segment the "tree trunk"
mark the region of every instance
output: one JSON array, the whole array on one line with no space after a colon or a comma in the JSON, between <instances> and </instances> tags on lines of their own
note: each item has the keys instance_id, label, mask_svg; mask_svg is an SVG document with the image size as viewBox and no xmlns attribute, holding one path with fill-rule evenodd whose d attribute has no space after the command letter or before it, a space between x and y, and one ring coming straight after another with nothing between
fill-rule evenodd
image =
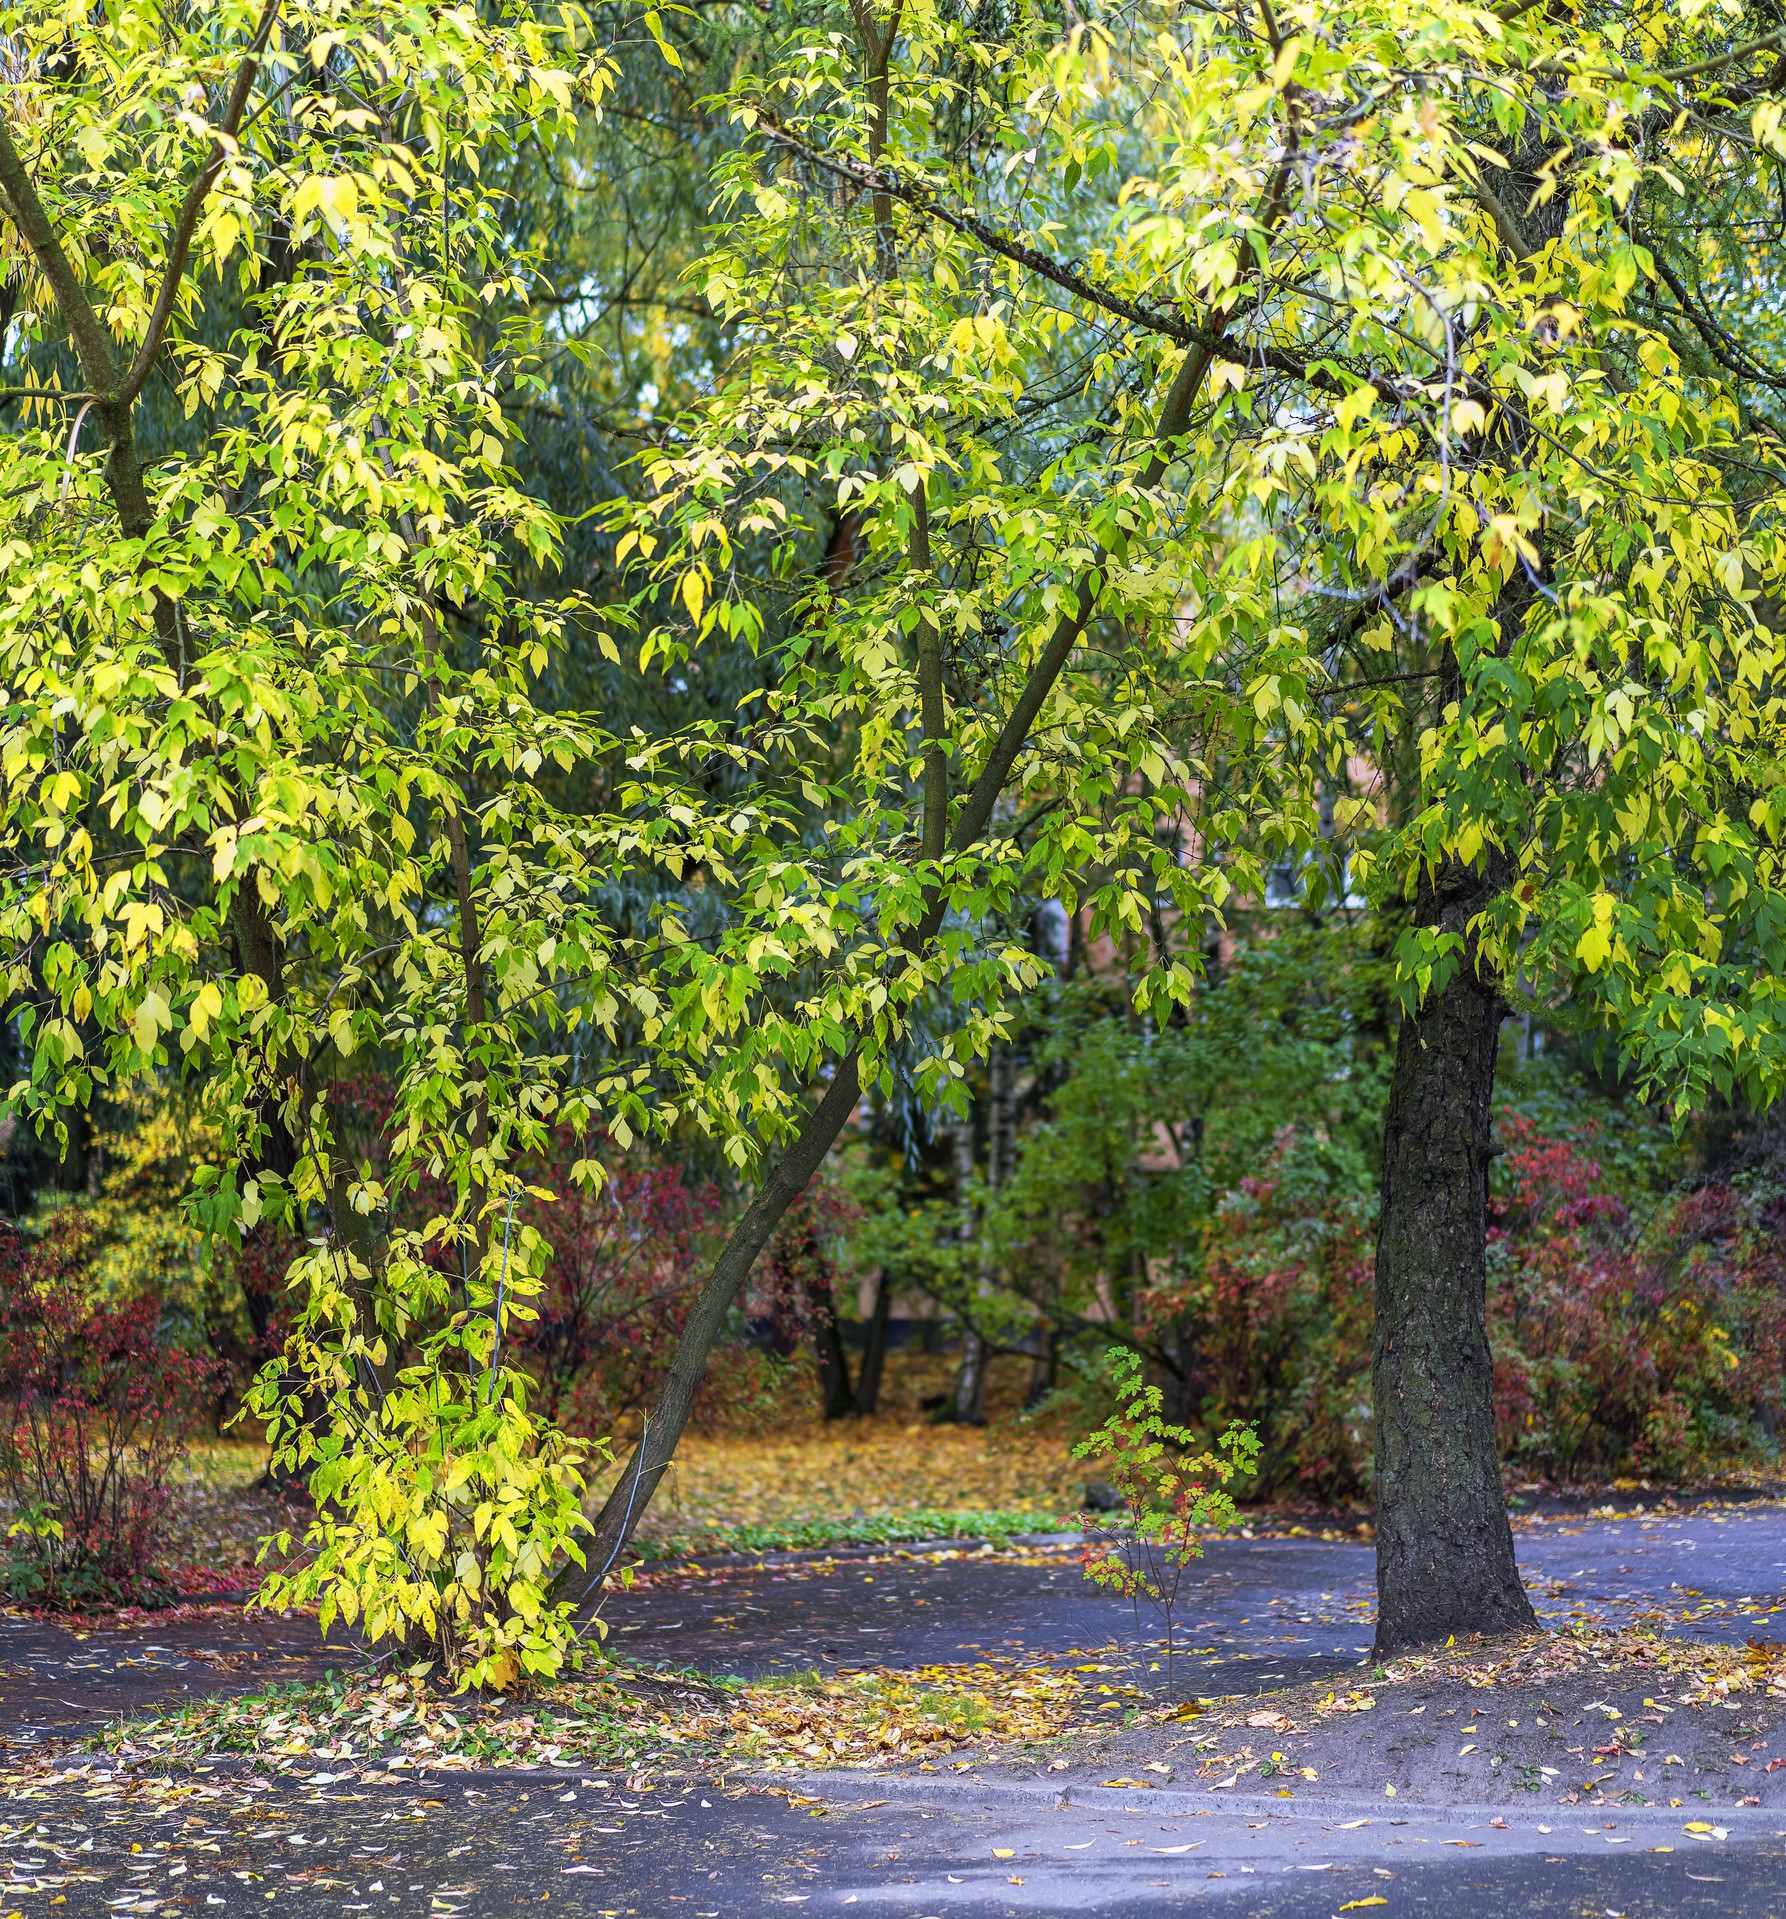
<instances>
[{"instance_id":1,"label":"tree trunk","mask_svg":"<svg viewBox=\"0 0 1786 1919\"><path fill-rule=\"evenodd\" d=\"M952 1424L985 1425L984 1402L986 1370L986 1344L964 1312L961 1356L950 1402L943 1417ZM954 1120L951 1128L956 1186L961 1209L960 1242L970 1247L977 1237L971 1198L975 1151L974 1129L971 1117ZM964 1268L970 1263L971 1255L964 1258Z\"/></svg>"},{"instance_id":2,"label":"tree trunk","mask_svg":"<svg viewBox=\"0 0 1786 1919\"><path fill-rule=\"evenodd\" d=\"M1373 1373L1379 1605L1376 1650L1379 1657L1444 1642L1449 1636L1534 1630L1536 1622L1517 1572L1498 1465L1486 1308L1485 1237L1496 1050L1503 1009L1496 980L1480 976L1471 951L1454 977L1402 1023L1386 1123L1376 1268ZM1445 904L1439 918L1461 933L1486 896L1479 882Z\"/></svg>"},{"instance_id":3,"label":"tree trunk","mask_svg":"<svg viewBox=\"0 0 1786 1919\"><path fill-rule=\"evenodd\" d=\"M827 1090L731 1232L684 1327L651 1416L619 1481L611 1492L584 1547L586 1565L569 1564L561 1570L551 1589L552 1598L587 1605L613 1564L667 1468L686 1425L714 1343L753 1264L785 1212L801 1194L856 1106L860 1088L858 1055L854 1047L839 1060Z\"/></svg>"},{"instance_id":4,"label":"tree trunk","mask_svg":"<svg viewBox=\"0 0 1786 1919\"><path fill-rule=\"evenodd\" d=\"M1031 1376L1023 1408L1029 1412L1045 1401L1056 1388L1058 1369L1058 1348L1052 1327L1046 1320L1039 1320L1035 1332L1036 1348L1032 1361Z\"/></svg>"},{"instance_id":5,"label":"tree trunk","mask_svg":"<svg viewBox=\"0 0 1786 1919\"><path fill-rule=\"evenodd\" d=\"M894 1285L884 1266L876 1283L874 1302L867 1327L865 1343L857 1384L854 1409L857 1416L866 1417L876 1414L884 1366Z\"/></svg>"},{"instance_id":6,"label":"tree trunk","mask_svg":"<svg viewBox=\"0 0 1786 1919\"><path fill-rule=\"evenodd\" d=\"M819 1370L823 1416L827 1422L846 1417L854 1410L855 1398L833 1290L828 1283L814 1289L810 1302Z\"/></svg>"}]
</instances>

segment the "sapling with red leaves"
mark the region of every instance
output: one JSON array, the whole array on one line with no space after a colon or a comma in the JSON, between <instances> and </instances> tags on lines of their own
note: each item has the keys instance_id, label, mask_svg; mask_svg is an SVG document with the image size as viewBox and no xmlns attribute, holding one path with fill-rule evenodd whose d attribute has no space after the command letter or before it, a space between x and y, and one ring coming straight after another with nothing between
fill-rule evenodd
<instances>
[{"instance_id":1,"label":"sapling with red leaves","mask_svg":"<svg viewBox=\"0 0 1786 1919\"><path fill-rule=\"evenodd\" d=\"M139 1601L162 1589L156 1566L174 1496L172 1476L186 1449L185 1435L195 1411L216 1388L222 1362L176 1347L162 1333L156 1301L146 1295L116 1303L102 1298L86 1272L79 1215L65 1214L34 1242L10 1224L0 1224L0 1490L14 1514L0 1561L0 1584L7 1596L61 1611Z\"/></svg>"},{"instance_id":2,"label":"sapling with red leaves","mask_svg":"<svg viewBox=\"0 0 1786 1919\"><path fill-rule=\"evenodd\" d=\"M1196 1434L1164 1419L1162 1391L1145 1379L1140 1355L1126 1346L1108 1349L1104 1367L1118 1404L1102 1425L1074 1446L1074 1457L1106 1461L1106 1475L1123 1502L1114 1514L1082 1514L1087 1541L1081 1556L1086 1578L1101 1588L1132 1601L1138 1622L1142 1600L1149 1602L1161 1616L1166 1640L1165 1687L1170 1692L1176 1646L1175 1621L1184 1570L1203 1555L1203 1536L1235 1525L1238 1515L1229 1487L1235 1478L1252 1474L1261 1445L1252 1427L1234 1423L1219 1437L1216 1451L1198 1450Z\"/></svg>"}]
</instances>

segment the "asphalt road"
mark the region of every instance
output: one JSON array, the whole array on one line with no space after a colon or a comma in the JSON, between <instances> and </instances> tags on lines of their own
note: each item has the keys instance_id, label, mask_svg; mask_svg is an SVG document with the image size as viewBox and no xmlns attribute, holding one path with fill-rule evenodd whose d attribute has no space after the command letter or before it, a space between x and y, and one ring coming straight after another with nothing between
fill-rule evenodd
<instances>
[{"instance_id":1,"label":"asphalt road","mask_svg":"<svg viewBox=\"0 0 1786 1919\"><path fill-rule=\"evenodd\" d=\"M1786 1813L1776 1807L1652 1806L1421 1805L1412 1797L1282 1801L1175 1788L1134 1795L1079 1780L900 1775L636 1782L573 1768L508 1775L265 1779L224 1765L158 1780L107 1777L88 1763L79 1774L15 1773L0 1807L10 1873L0 1919L116 1914L395 1913L452 1919L555 1905L591 1919L739 1918L852 1910L890 1919L979 1919L1011 1914L1166 1915L1204 1911L1276 1919L1333 1919L1343 1911L1469 1919L1666 1919L1696 1914L1786 1919ZM609 1606L616 1642L630 1657L748 1675L829 1664L913 1666L987 1657L1043 1658L1116 1644L1148 1657L1150 1630L1085 1586L1070 1555L848 1561L660 1578ZM1777 1638L1786 1574L1786 1509L1754 1506L1616 1519L1558 1516L1520 1523L1520 1556L1540 1611L1551 1622L1648 1623L1707 1639ZM81 1638L44 1625L0 1621L0 1731L16 1748L153 1700L307 1674L349 1655L318 1647L306 1621L245 1621L222 1614ZM1373 1568L1368 1547L1328 1540L1224 1540L1187 1577L1180 1617L1191 1656L1179 1684L1204 1693L1268 1688L1354 1665L1370 1642Z\"/></svg>"},{"instance_id":2,"label":"asphalt road","mask_svg":"<svg viewBox=\"0 0 1786 1919\"><path fill-rule=\"evenodd\" d=\"M315 1677L331 1666L340 1668L354 1655L344 1644L332 1650L319 1639L314 1619L245 1615L238 1603L181 1608L174 1616L120 1628L58 1624L30 1617L0 1615L0 1751L30 1749L46 1737L90 1731L121 1715L173 1705L183 1698L262 1688L272 1682Z\"/></svg>"},{"instance_id":3,"label":"asphalt road","mask_svg":"<svg viewBox=\"0 0 1786 1919\"><path fill-rule=\"evenodd\" d=\"M1272 1803L1169 1793L1085 1805L1046 1785L1029 1792L963 1780L913 1782L851 1775L805 1782L805 1796L686 1783L631 1793L622 1778L570 1772L317 1789L223 1773L120 1790L102 1779L69 1780L6 1806L7 1896L20 1909L78 1916L126 1913L389 1913L457 1919L542 1905L602 1919L738 1919L853 1910L893 1919L984 1919L1037 1912L1082 1915L1225 1913L1322 1919L1348 1908L1400 1915L1609 1915L1653 1919L1700 1913L1776 1919L1786 1907L1786 1849L1774 1815L1725 1815L1724 1837L1690 1838L1679 1814L1535 1818L1408 1807L1388 1819L1381 1804L1289 1812Z\"/></svg>"},{"instance_id":4,"label":"asphalt road","mask_svg":"<svg viewBox=\"0 0 1786 1919\"><path fill-rule=\"evenodd\" d=\"M1151 1662L1162 1649L1158 1619L1088 1587L1069 1549L1007 1555L967 1552L946 1558L849 1559L654 1576L644 1587L613 1596L605 1609L613 1646L623 1657L746 1677L817 1667L877 1664L910 1667L992 1657L1041 1660L1115 1645ZM1547 1624L1652 1625L1697 1638L1738 1642L1786 1636L1786 1507L1771 1504L1605 1519L1574 1515L1521 1519L1515 1543L1539 1617ZM1228 1539L1211 1543L1203 1560L1186 1570L1177 1608L1177 1690L1198 1694L1260 1690L1335 1673L1357 1663L1370 1649L1375 1609L1374 1556L1369 1544L1316 1539Z\"/></svg>"}]
</instances>

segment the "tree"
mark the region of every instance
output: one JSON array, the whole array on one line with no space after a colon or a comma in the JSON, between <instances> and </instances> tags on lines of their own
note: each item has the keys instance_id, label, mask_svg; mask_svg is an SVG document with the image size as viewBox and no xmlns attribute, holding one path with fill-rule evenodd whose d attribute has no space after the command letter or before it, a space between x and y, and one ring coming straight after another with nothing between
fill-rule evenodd
<instances>
[{"instance_id":1,"label":"tree","mask_svg":"<svg viewBox=\"0 0 1786 1919\"><path fill-rule=\"evenodd\" d=\"M532 265L506 235L479 168L523 138L549 140L602 102L614 64L578 10L420 13L390 5L223 4L187 14L121 0L97 11L9 7L0 18L16 77L0 107L0 211L25 344L19 425L0 442L5 877L0 919L32 1059L12 1104L59 1130L104 1087L166 1075L189 1080L220 1145L193 1198L204 1227L231 1239L267 1220L302 1232L295 1335L251 1396L284 1464L307 1471L318 1503L306 1568L268 1590L434 1650L463 1682L502 1685L559 1667L569 1629L544 1587L581 1527L579 1453L536 1415L506 1332L538 1290L545 1243L515 1212L518 1159L559 1127L624 1123L629 1088L567 1090L553 1036L614 1015L608 936L588 901L589 874L615 855L603 815L567 815L542 792L539 769L601 760L609 736L540 706L531 689L564 624L564 605L512 590L515 566L550 567L559 529L513 481L501 394L540 384L525 328L482 342L478 314L526 292ZM356 1162L331 1094L369 1053L392 1069L391 1121ZM145 447L146 393L167 382L182 414ZM428 1177L446 1199L410 1221L394 1206Z\"/></svg>"},{"instance_id":2,"label":"tree","mask_svg":"<svg viewBox=\"0 0 1786 1919\"><path fill-rule=\"evenodd\" d=\"M1107 20L1016 5L997 27L943 10L715 21L736 78L720 118L690 408L644 435L634 497L597 516L627 600L598 607L559 578L576 463L522 483L514 423L571 414L588 396L527 235L627 65L681 60L656 16L523 5L415 13L386 0L227 0L193 15L114 0L98 11L0 7L17 79L0 103L0 224L25 343L0 445L1 928L30 1061L10 1104L64 1139L95 1096L132 1079L186 1077L219 1144L193 1199L210 1232L296 1232L295 1334L253 1401L320 1502L299 1595L435 1650L467 1684L556 1671L581 1601L655 1489L751 1265L870 1085L948 1107L1047 969L1009 929L1055 898L1133 949L1137 1012L1156 1021L1194 996L1202 927L1289 865L1313 906L1345 886L1400 917L1401 1027L1385 1157L1376 1321L1382 1648L1527 1620L1495 1471L1481 1260L1495 1035L1509 994L1571 994L1672 1098L1778 1088L1777 475L1753 355L1715 316L1728 250L1685 261L1708 182L1743 209L1780 144L1776 30L1363 0L1216 14L1159 0ZM760 1182L695 1302L648 1428L584 1548L579 1453L539 1414L519 1341L549 1254L522 1187L551 1140L584 1138L577 1184L648 1136L699 1142ZM335 1089L375 1070L393 1090L390 1120L361 1140Z\"/></svg>"},{"instance_id":3,"label":"tree","mask_svg":"<svg viewBox=\"0 0 1786 1919\"><path fill-rule=\"evenodd\" d=\"M915 996L946 976L965 1030L911 1068L935 1087L1004 1025L1003 997L1031 977L973 953L972 934L1022 893L1070 897L1095 866L1101 923L1145 935L1143 895L1162 890L1192 920L1288 857L1313 901L1349 885L1405 920L1396 955L1405 1006L1390 1102L1376 1280L1380 1648L1529 1624L1496 1471L1482 1266L1494 1046L1512 982L1579 996L1649 1082L1682 1101L1727 1082L1765 1099L1778 1083L1774 634L1755 614L1780 574L1773 470L1746 457L1729 388L1684 366L1633 300L1655 261L1630 235L1634 209L1679 194L1664 150L1740 131L1777 143L1775 35L1744 44L1702 20L1655 29L1628 19L1370 2L1211 14L1167 6L1067 28L1022 10L996 38L933 14L856 15L855 46L793 27L791 52L733 89L730 115L752 138L722 169L728 222L703 270L707 299L734 323L737 355L628 520L653 619L681 595L673 646L776 644L782 669L757 737L813 712L855 741L854 789L834 783L822 842L842 883L824 888L815 859L768 869L760 904L810 903L823 932L785 963L831 970L802 1031L838 1064L713 1275L708 1320L731 1295L768 1227L844 1123L863 1074L886 1076ZM636 1477L646 1493L673 1445L710 1336L697 1313ZM1142 1005L1189 994L1194 957L1154 947L1143 954ZM815 565L820 528L850 522L863 556L847 575ZM1193 864L1160 857L1159 823L1182 829Z\"/></svg>"},{"instance_id":4,"label":"tree","mask_svg":"<svg viewBox=\"0 0 1786 1919\"><path fill-rule=\"evenodd\" d=\"M722 1253L688 1325L648 1431L598 1520L591 1558L609 1563L673 1454L713 1341L760 1248L844 1127L866 1082L890 1086L896 1069L939 1101L1008 1025L1006 997L1034 987L1046 969L996 927L1020 896L1074 891L1073 872L1091 860L1109 876L1087 896L1094 923L1141 928L1145 901L1161 893L1198 922L1231 888L1225 872L1182 865L1155 839L1212 769L1189 759L1161 725L1161 695L1213 744L1245 709L1179 640L1177 557L1192 547L1167 487L1256 266L1242 256L1284 219L1289 181L1282 159L1237 169L1220 222L1225 273L1204 273L1194 344L1143 337L1123 357L1076 338L1048 280L1014 269L974 222L932 215L945 202L912 164L963 178L1046 126L1002 102L1070 90L1103 70L1105 44L1023 12L1003 42L981 45L960 21L857 10L855 49L790 28L784 60L742 79L729 110L759 136L719 167L723 228L700 279L738 348L679 440L646 455L649 492L626 512L616 558L637 557L646 650L698 667L704 648L772 648L778 671L751 716L750 742L770 772L821 812L806 837L759 838L747 868L728 873L736 918L687 963L710 981L702 1014L754 1033L725 1060L733 1111L782 1148ZM1092 90L1104 138L1132 111L1150 139L1170 138L1177 103L1150 108L1147 80L1131 72L1122 88ZM913 1013L944 983L961 1013L933 1048L909 1052ZM1189 995L1195 965L1161 952L1137 989L1143 1006ZM811 982L795 1010L763 1019L748 989L765 972ZM823 1093L802 1111L783 1075L815 1076ZM835 563L845 527L852 564Z\"/></svg>"}]
</instances>

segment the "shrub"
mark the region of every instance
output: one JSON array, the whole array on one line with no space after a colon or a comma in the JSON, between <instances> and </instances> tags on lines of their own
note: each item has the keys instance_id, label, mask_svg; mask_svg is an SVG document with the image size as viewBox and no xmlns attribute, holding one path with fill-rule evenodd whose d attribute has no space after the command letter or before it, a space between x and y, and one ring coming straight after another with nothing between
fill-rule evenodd
<instances>
[{"instance_id":1,"label":"shrub","mask_svg":"<svg viewBox=\"0 0 1786 1919\"><path fill-rule=\"evenodd\" d=\"M1551 1137L1523 1118L1507 1114L1500 1128L1506 1153L1490 1208L1490 1323L1496 1358L1497 1409L1503 1454L1533 1472L1564 1480L1628 1474L1675 1478L1702 1476L1742 1463L1763 1450L1780 1417L1786 1340L1786 1267L1781 1257L1777 1195L1712 1181L1667 1196L1648 1218L1635 1219L1593 1155L1594 1128Z\"/></svg>"},{"instance_id":2,"label":"shrub","mask_svg":"<svg viewBox=\"0 0 1786 1919\"><path fill-rule=\"evenodd\" d=\"M1557 1133L1508 1110L1498 1124L1503 1151L1490 1201L1487 1306L1502 1457L1521 1473L1564 1481L1641 1477L1688 1481L1749 1465L1773 1455L1786 1408L1786 1202L1773 1175L1679 1186L1635 1212L1598 1159L1592 1123ZM1302 1177L1288 1137L1261 1173L1220 1197L1212 1210L1195 1279L1144 1293L1143 1328L1186 1326L1195 1360L1193 1415L1206 1436L1239 1419L1253 1424L1263 1441L1255 1492L1337 1498L1368 1491L1371 1468L1370 1368L1374 1229L1369 1201Z\"/></svg>"},{"instance_id":3,"label":"shrub","mask_svg":"<svg viewBox=\"0 0 1786 1919\"><path fill-rule=\"evenodd\" d=\"M1200 1270L1185 1284L1151 1286L1140 1299L1144 1329L1179 1327L1178 1349L1191 1357L1190 1400L1195 1419L1207 1436L1242 1421L1256 1431L1261 1442L1252 1492L1336 1499L1358 1494L1368 1486L1371 1454L1370 1369L1374 1226L1369 1202L1310 1177L1286 1133L1261 1173L1219 1197L1204 1231Z\"/></svg>"},{"instance_id":4,"label":"shrub","mask_svg":"<svg viewBox=\"0 0 1786 1919\"><path fill-rule=\"evenodd\" d=\"M87 1274L82 1222L73 1213L63 1215L35 1242L8 1223L0 1223L0 1487L14 1511L0 1578L10 1596L58 1609L133 1602L161 1596L154 1567L172 1495L170 1475L184 1452L188 1420L215 1383L216 1362L173 1347L161 1334L156 1302L145 1296L114 1304L95 1294Z\"/></svg>"},{"instance_id":5,"label":"shrub","mask_svg":"<svg viewBox=\"0 0 1786 1919\"><path fill-rule=\"evenodd\" d=\"M572 1187L537 1222L553 1246L535 1319L526 1330L527 1351L540 1380L540 1407L545 1416L584 1434L606 1434L621 1417L648 1407L673 1356L675 1345L699 1289L707 1243L720 1224L720 1198L712 1186L689 1187L674 1167L615 1167L599 1195Z\"/></svg>"},{"instance_id":6,"label":"shrub","mask_svg":"<svg viewBox=\"0 0 1786 1919\"><path fill-rule=\"evenodd\" d=\"M1085 1577L1106 1592L1131 1600L1138 1610L1144 1599L1159 1613L1165 1634L1165 1687L1170 1691L1176 1647L1176 1615L1184 1573L1203 1553L1203 1534L1233 1525L1238 1517L1228 1483L1254 1472L1260 1444L1251 1429L1236 1423L1220 1436L1215 1450L1198 1450L1197 1435L1164 1419L1161 1390L1145 1382L1140 1355L1117 1346L1105 1352L1105 1372L1117 1405L1103 1425L1072 1448L1075 1457L1101 1461L1121 1500L1115 1515L1086 1513L1080 1517L1088 1542L1080 1557Z\"/></svg>"}]
</instances>

